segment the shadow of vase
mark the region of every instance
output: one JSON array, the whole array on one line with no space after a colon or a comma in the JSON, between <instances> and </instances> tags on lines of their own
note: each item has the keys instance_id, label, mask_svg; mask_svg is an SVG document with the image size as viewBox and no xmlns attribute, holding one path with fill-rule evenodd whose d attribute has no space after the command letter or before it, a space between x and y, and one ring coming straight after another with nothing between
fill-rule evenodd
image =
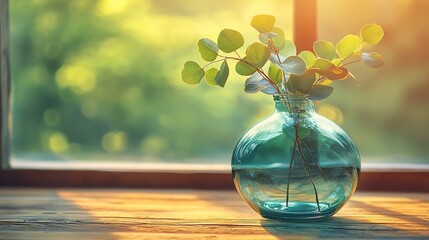
<instances>
[{"instance_id":1,"label":"shadow of vase","mask_svg":"<svg viewBox=\"0 0 429 240\"><path fill-rule=\"evenodd\" d=\"M390 227L378 224L374 224L362 221L358 221L334 216L323 221L294 222L290 222L264 219L260 221L262 227L269 233L275 236L279 239L333 239L345 239L349 238L354 239L390 238L401 237L401 235L409 237L409 235L401 234L400 229Z\"/></svg>"}]
</instances>

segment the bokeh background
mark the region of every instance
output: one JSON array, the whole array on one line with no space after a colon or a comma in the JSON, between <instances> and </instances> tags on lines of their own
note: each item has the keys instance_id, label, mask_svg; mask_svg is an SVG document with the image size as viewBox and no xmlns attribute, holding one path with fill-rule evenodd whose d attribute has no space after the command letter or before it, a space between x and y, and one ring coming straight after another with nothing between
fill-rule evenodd
<instances>
[{"instance_id":1,"label":"bokeh background","mask_svg":"<svg viewBox=\"0 0 429 240\"><path fill-rule=\"evenodd\" d=\"M181 81L180 72L184 62L191 59L199 59L196 43L200 38L207 37L215 40L219 31L226 27L239 30L245 37L245 45L257 40L257 34L249 24L253 15L264 13L276 16L278 26L285 30L287 38L292 39L293 17L292 1L223 0L213 1L189 0L98 0L12 0L10 4L13 92L13 152L12 163L21 161L48 161L59 162L82 161L118 161L200 163L229 163L233 147L242 133L255 122L274 110L271 96L260 94L249 95L243 92L244 79L232 74L224 89L205 85L190 86ZM363 24L376 22L385 29L385 38L374 50L385 56L386 64L382 69L371 70L358 63L350 69L360 81L360 88L352 82L335 83L335 91L331 97L317 105L317 110L343 127L356 141L365 163L429 163L429 51L426 45L429 41L429 1L411 0L342 1L324 0L318 3L318 27L320 39L338 42L343 35L357 33Z\"/></svg>"}]
</instances>

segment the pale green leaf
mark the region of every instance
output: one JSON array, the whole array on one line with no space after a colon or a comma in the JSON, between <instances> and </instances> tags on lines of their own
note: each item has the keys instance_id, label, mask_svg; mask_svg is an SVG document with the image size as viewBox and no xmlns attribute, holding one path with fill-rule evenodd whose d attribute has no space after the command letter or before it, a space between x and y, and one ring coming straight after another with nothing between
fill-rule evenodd
<instances>
[{"instance_id":1,"label":"pale green leaf","mask_svg":"<svg viewBox=\"0 0 429 240\"><path fill-rule=\"evenodd\" d=\"M245 85L245 89L243 90L247 93L251 93L250 94L259 92L260 91L268 87L268 85L262 84L247 84L249 85Z\"/></svg>"},{"instance_id":2,"label":"pale green leaf","mask_svg":"<svg viewBox=\"0 0 429 240\"><path fill-rule=\"evenodd\" d=\"M215 82L215 78L217 74L219 71L219 70L215 68L212 68L208 69L205 73L205 80L208 85L214 86L218 85L216 81Z\"/></svg>"},{"instance_id":3,"label":"pale green leaf","mask_svg":"<svg viewBox=\"0 0 429 240\"><path fill-rule=\"evenodd\" d=\"M314 64L316 60L316 56L310 51L306 50L301 52L297 55L300 57L305 61L307 68L311 68Z\"/></svg>"},{"instance_id":4,"label":"pale green leaf","mask_svg":"<svg viewBox=\"0 0 429 240\"><path fill-rule=\"evenodd\" d=\"M381 26L380 26L376 24L367 24L361 28L360 35L363 41L366 43L370 45L374 45L379 43L383 37L384 36L384 32Z\"/></svg>"},{"instance_id":5,"label":"pale green leaf","mask_svg":"<svg viewBox=\"0 0 429 240\"><path fill-rule=\"evenodd\" d=\"M201 39L200 39L198 43L198 49L201 56L204 60L209 61L213 61L217 58L219 49L215 42L209 39L205 38Z\"/></svg>"},{"instance_id":6,"label":"pale green leaf","mask_svg":"<svg viewBox=\"0 0 429 240\"><path fill-rule=\"evenodd\" d=\"M216 75L215 80L218 85L222 87L224 87L227 79L229 75L229 68L227 63L225 59L222 63L219 71Z\"/></svg>"},{"instance_id":7,"label":"pale green leaf","mask_svg":"<svg viewBox=\"0 0 429 240\"><path fill-rule=\"evenodd\" d=\"M344 59L348 57L358 50L360 50L362 44L362 40L357 36L352 34L350 34L341 39L340 41L336 46L336 50L341 59Z\"/></svg>"},{"instance_id":8,"label":"pale green leaf","mask_svg":"<svg viewBox=\"0 0 429 240\"><path fill-rule=\"evenodd\" d=\"M292 41L288 40L286 40L285 43L285 45L282 51L281 52L282 56L284 56L286 58L290 56L293 56L297 54L297 50L295 45Z\"/></svg>"},{"instance_id":9,"label":"pale green leaf","mask_svg":"<svg viewBox=\"0 0 429 240\"><path fill-rule=\"evenodd\" d=\"M262 68L268 60L271 54L268 48L264 45L260 43L256 42L252 44L246 49L246 57L247 61L257 68Z\"/></svg>"},{"instance_id":10,"label":"pale green leaf","mask_svg":"<svg viewBox=\"0 0 429 240\"><path fill-rule=\"evenodd\" d=\"M258 32L262 33L266 33L271 32L275 22L275 17L270 15L266 15L265 14L261 15L257 15L252 18L251 22L251 26L255 28Z\"/></svg>"},{"instance_id":11,"label":"pale green leaf","mask_svg":"<svg viewBox=\"0 0 429 240\"><path fill-rule=\"evenodd\" d=\"M368 66L372 68L376 68L380 67L384 64L384 60L382 56L379 54L375 52L370 52L372 53L362 53L361 56L362 61Z\"/></svg>"},{"instance_id":12,"label":"pale green leaf","mask_svg":"<svg viewBox=\"0 0 429 240\"><path fill-rule=\"evenodd\" d=\"M238 61L235 67L236 72L240 75L245 76L249 76L256 72L258 70L250 65L249 65L247 57L244 57L243 60Z\"/></svg>"},{"instance_id":13,"label":"pale green leaf","mask_svg":"<svg viewBox=\"0 0 429 240\"><path fill-rule=\"evenodd\" d=\"M335 66L339 66L339 64L343 62L342 61L340 58L336 58L332 60L331 63L335 65Z\"/></svg>"},{"instance_id":14,"label":"pale green leaf","mask_svg":"<svg viewBox=\"0 0 429 240\"><path fill-rule=\"evenodd\" d=\"M269 67L268 75L273 82L277 84L281 83L283 79L283 71L274 64L272 62Z\"/></svg>"},{"instance_id":15,"label":"pale green leaf","mask_svg":"<svg viewBox=\"0 0 429 240\"><path fill-rule=\"evenodd\" d=\"M271 54L269 58L270 61L278 66L280 66L281 63L285 61L286 58L282 57L284 56L273 54Z\"/></svg>"},{"instance_id":16,"label":"pale green leaf","mask_svg":"<svg viewBox=\"0 0 429 240\"><path fill-rule=\"evenodd\" d=\"M336 55L336 50L334 45L332 42L320 40L313 43L313 49L316 55L320 58L326 59L330 61L334 59Z\"/></svg>"},{"instance_id":17,"label":"pale green leaf","mask_svg":"<svg viewBox=\"0 0 429 240\"><path fill-rule=\"evenodd\" d=\"M247 93L255 93L263 90L270 86L269 82L262 77L259 73L255 73L245 80L245 87L244 91Z\"/></svg>"},{"instance_id":18,"label":"pale green leaf","mask_svg":"<svg viewBox=\"0 0 429 240\"><path fill-rule=\"evenodd\" d=\"M270 33L260 33L259 35L259 39L263 44L267 45L270 39L271 38L278 37L279 35L273 32L268 32Z\"/></svg>"},{"instance_id":19,"label":"pale green leaf","mask_svg":"<svg viewBox=\"0 0 429 240\"><path fill-rule=\"evenodd\" d=\"M292 74L299 75L304 74L304 73L306 69L306 64L304 60L301 57L297 56L290 56L280 65L281 69L287 73Z\"/></svg>"},{"instance_id":20,"label":"pale green leaf","mask_svg":"<svg viewBox=\"0 0 429 240\"><path fill-rule=\"evenodd\" d=\"M274 27L273 26L272 32L266 33L261 33L259 36L260 41L269 47L270 51L275 54L278 54L285 46L285 37L284 32L280 28Z\"/></svg>"},{"instance_id":21,"label":"pale green leaf","mask_svg":"<svg viewBox=\"0 0 429 240\"><path fill-rule=\"evenodd\" d=\"M316 78L315 71L311 70L307 70L304 74L300 75L291 74L289 78L290 88L291 92L297 92L306 93L306 90L308 90L316 80Z\"/></svg>"},{"instance_id":22,"label":"pale green leaf","mask_svg":"<svg viewBox=\"0 0 429 240\"><path fill-rule=\"evenodd\" d=\"M319 85L314 85L310 87L308 91L309 97L309 99L314 100L320 100L324 99L328 97L332 94L333 90L333 88L329 86Z\"/></svg>"},{"instance_id":23,"label":"pale green leaf","mask_svg":"<svg viewBox=\"0 0 429 240\"><path fill-rule=\"evenodd\" d=\"M313 64L313 68L315 68L322 71L326 71L330 69L335 67L335 65L329 61L325 59L316 59L315 63Z\"/></svg>"},{"instance_id":24,"label":"pale green leaf","mask_svg":"<svg viewBox=\"0 0 429 240\"><path fill-rule=\"evenodd\" d=\"M184 65L184 67L181 73L182 79L185 82L189 84L198 84L204 76L204 71L199 65L199 64L193 61L187 61Z\"/></svg>"},{"instance_id":25,"label":"pale green leaf","mask_svg":"<svg viewBox=\"0 0 429 240\"><path fill-rule=\"evenodd\" d=\"M244 39L242 35L237 31L230 29L223 29L219 34L217 42L219 49L226 53L230 53L238 49L243 46L244 42Z\"/></svg>"},{"instance_id":26,"label":"pale green leaf","mask_svg":"<svg viewBox=\"0 0 429 240\"><path fill-rule=\"evenodd\" d=\"M277 90L273 85L268 85L267 87L261 90L261 92L265 93L266 94L271 95L280 94Z\"/></svg>"}]
</instances>

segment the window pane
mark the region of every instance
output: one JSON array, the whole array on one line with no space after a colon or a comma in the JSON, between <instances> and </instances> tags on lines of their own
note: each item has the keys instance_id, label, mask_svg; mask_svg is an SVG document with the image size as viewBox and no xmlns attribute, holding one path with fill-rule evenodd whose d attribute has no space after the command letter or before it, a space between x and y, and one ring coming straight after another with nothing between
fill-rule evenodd
<instances>
[{"instance_id":1,"label":"window pane","mask_svg":"<svg viewBox=\"0 0 429 240\"><path fill-rule=\"evenodd\" d=\"M285 30L287 38L292 38L292 1L226 0L211 1L189 0L141 0L129 1L105 0L101 1L87 0L62 1L58 0L12 0L10 4L13 89L13 153L12 166L27 161L51 160L55 162L73 160L93 161L97 160L157 162L229 162L233 147L243 131L256 121L272 111L273 104L270 95L247 95L242 92L244 81L232 76L224 89L203 84L196 86L187 85L180 80L180 71L185 61L199 58L196 43L202 36L216 40L218 32L226 27L240 30L247 40L246 45L257 40L257 32L250 27L250 18L256 14L265 13L277 16L277 25Z\"/></svg>"},{"instance_id":2,"label":"window pane","mask_svg":"<svg viewBox=\"0 0 429 240\"><path fill-rule=\"evenodd\" d=\"M429 93L429 49L427 45L429 38L429 19L427 14L429 10L429 1L409 0L380 0L346 1L324 0L319 2L319 38L337 42L341 36L351 33L358 34L361 26L368 23L377 23L385 29L385 36L380 45L370 50L381 53L385 58L385 67L375 70L367 68L360 63L352 67L352 71L360 80L360 88L352 82L340 82L335 84L336 89L332 97L319 105L319 111L327 115L345 128L356 141L365 162L429 163L429 150L428 146L429 136Z\"/></svg>"}]
</instances>

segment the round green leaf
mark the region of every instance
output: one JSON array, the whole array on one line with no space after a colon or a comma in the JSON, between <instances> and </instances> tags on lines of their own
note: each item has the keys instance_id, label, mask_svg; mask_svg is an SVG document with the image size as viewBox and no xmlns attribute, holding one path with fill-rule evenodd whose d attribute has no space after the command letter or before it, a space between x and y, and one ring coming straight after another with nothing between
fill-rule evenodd
<instances>
[{"instance_id":1,"label":"round green leaf","mask_svg":"<svg viewBox=\"0 0 429 240\"><path fill-rule=\"evenodd\" d=\"M219 49L226 53L230 53L238 49L243 46L244 42L244 38L243 38L242 34L237 31L230 29L223 29L219 34L217 42Z\"/></svg>"},{"instance_id":2,"label":"round green leaf","mask_svg":"<svg viewBox=\"0 0 429 240\"><path fill-rule=\"evenodd\" d=\"M314 42L313 47L313 49L316 55L320 58L326 59L330 61L334 59L336 54L336 51L333 43L328 41L323 41L322 40Z\"/></svg>"},{"instance_id":3,"label":"round green leaf","mask_svg":"<svg viewBox=\"0 0 429 240\"><path fill-rule=\"evenodd\" d=\"M200 83L201 79L203 78L205 73L203 69L197 63L193 61L187 61L184 65L184 67L181 73L182 79L185 82L189 84L196 84Z\"/></svg>"},{"instance_id":4,"label":"round green leaf","mask_svg":"<svg viewBox=\"0 0 429 240\"><path fill-rule=\"evenodd\" d=\"M245 76L249 76L256 72L258 70L254 67L253 67L250 65L249 64L247 57L244 57L242 60L238 61L235 67L236 72L240 75Z\"/></svg>"},{"instance_id":5,"label":"round green leaf","mask_svg":"<svg viewBox=\"0 0 429 240\"><path fill-rule=\"evenodd\" d=\"M372 68L376 68L380 67L384 64L384 60L382 56L380 54L373 52L369 53L362 53L361 56L362 61L368 66Z\"/></svg>"},{"instance_id":6,"label":"round green leaf","mask_svg":"<svg viewBox=\"0 0 429 240\"><path fill-rule=\"evenodd\" d=\"M310 99L315 100L321 100L326 98L332 94L333 90L333 88L329 86L321 85L314 85L310 87L308 91L309 97Z\"/></svg>"},{"instance_id":7,"label":"round green leaf","mask_svg":"<svg viewBox=\"0 0 429 240\"><path fill-rule=\"evenodd\" d=\"M251 21L251 26L255 28L258 32L262 33L266 33L271 32L275 22L275 17L270 15L257 15L253 17Z\"/></svg>"},{"instance_id":8,"label":"round green leaf","mask_svg":"<svg viewBox=\"0 0 429 240\"><path fill-rule=\"evenodd\" d=\"M297 50L295 44L291 41L290 40L286 40L285 42L285 46L283 50L282 51L282 55L286 58L290 56L296 55L297 54Z\"/></svg>"},{"instance_id":9,"label":"round green leaf","mask_svg":"<svg viewBox=\"0 0 429 240\"><path fill-rule=\"evenodd\" d=\"M325 59L316 59L316 60L313 65L313 68L323 71L326 71L330 69L335 67L335 65L329 61Z\"/></svg>"},{"instance_id":10,"label":"round green leaf","mask_svg":"<svg viewBox=\"0 0 429 240\"><path fill-rule=\"evenodd\" d=\"M297 56L290 56L280 65L281 69L287 73L298 75L304 74L304 73L306 69L306 64L304 60L301 57Z\"/></svg>"},{"instance_id":11,"label":"round green leaf","mask_svg":"<svg viewBox=\"0 0 429 240\"><path fill-rule=\"evenodd\" d=\"M341 59L344 59L348 57L356 51L360 50L362 42L362 41L358 36L351 34L350 34L341 39L340 41L336 46L336 48L337 52Z\"/></svg>"},{"instance_id":12,"label":"round green leaf","mask_svg":"<svg viewBox=\"0 0 429 240\"><path fill-rule=\"evenodd\" d=\"M247 47L246 52L246 60L257 68L262 68L268 60L271 54L268 48L264 45L260 43L256 42L252 44Z\"/></svg>"},{"instance_id":13,"label":"round green leaf","mask_svg":"<svg viewBox=\"0 0 429 240\"><path fill-rule=\"evenodd\" d=\"M278 54L285 46L285 36L284 32L280 28L274 27L273 26L272 31L273 32L265 33L261 33L259 36L260 41L269 47L270 51L275 54Z\"/></svg>"},{"instance_id":14,"label":"round green leaf","mask_svg":"<svg viewBox=\"0 0 429 240\"><path fill-rule=\"evenodd\" d=\"M265 89L270 85L269 82L264 79L258 74L254 74L245 80L245 87L244 91L247 93L255 93Z\"/></svg>"},{"instance_id":15,"label":"round green leaf","mask_svg":"<svg viewBox=\"0 0 429 240\"><path fill-rule=\"evenodd\" d=\"M218 85L222 87L224 87L227 79L229 75L229 68L227 63L225 59L222 63L219 71L216 75L215 80Z\"/></svg>"},{"instance_id":16,"label":"round green leaf","mask_svg":"<svg viewBox=\"0 0 429 240\"><path fill-rule=\"evenodd\" d=\"M277 84L281 83L283 79L283 71L274 64L272 63L271 62L269 67L268 74L269 78L270 76L271 81Z\"/></svg>"},{"instance_id":17,"label":"round green leaf","mask_svg":"<svg viewBox=\"0 0 429 240\"><path fill-rule=\"evenodd\" d=\"M198 43L198 49L201 56L204 60L209 61L214 61L217 57L219 49L215 42L209 39L205 38L201 39L200 39Z\"/></svg>"},{"instance_id":18,"label":"round green leaf","mask_svg":"<svg viewBox=\"0 0 429 240\"><path fill-rule=\"evenodd\" d=\"M316 56L310 51L306 50L301 52L297 55L300 57L305 61L307 68L311 68L314 64L316 60Z\"/></svg>"},{"instance_id":19,"label":"round green leaf","mask_svg":"<svg viewBox=\"0 0 429 240\"><path fill-rule=\"evenodd\" d=\"M219 70L215 68L211 68L205 72L205 79L207 84L213 86L214 86L218 85L216 81L215 82L215 78Z\"/></svg>"},{"instance_id":20,"label":"round green leaf","mask_svg":"<svg viewBox=\"0 0 429 240\"><path fill-rule=\"evenodd\" d=\"M299 75L291 74L289 78L290 88L291 92L295 92L297 91L302 93L306 93L306 90L309 89L316 80L315 70L309 70L304 73L305 74Z\"/></svg>"},{"instance_id":21,"label":"round green leaf","mask_svg":"<svg viewBox=\"0 0 429 240\"><path fill-rule=\"evenodd\" d=\"M374 45L380 42L384 35L384 31L383 31L382 27L376 24L367 24L361 28L360 35L363 41L366 43L370 45Z\"/></svg>"}]
</instances>

